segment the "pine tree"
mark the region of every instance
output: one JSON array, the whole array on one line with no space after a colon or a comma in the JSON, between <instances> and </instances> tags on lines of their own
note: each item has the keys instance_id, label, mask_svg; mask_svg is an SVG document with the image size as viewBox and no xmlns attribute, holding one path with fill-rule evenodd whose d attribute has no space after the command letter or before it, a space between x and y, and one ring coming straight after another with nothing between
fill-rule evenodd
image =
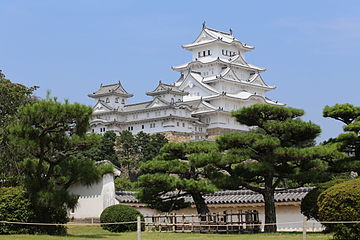
<instances>
[{"instance_id":1,"label":"pine tree","mask_svg":"<svg viewBox=\"0 0 360 240\"><path fill-rule=\"evenodd\" d=\"M327 143L334 143L338 146L340 151L347 153L347 156L345 157L335 165L332 171L337 172L348 172L352 171L357 173L357 175L360 175L360 107L349 104L336 104L333 106L326 106L323 111L323 117L331 118L340 121L346 125L342 126L345 133L340 134L339 136L334 139L330 139Z\"/></svg>"},{"instance_id":2,"label":"pine tree","mask_svg":"<svg viewBox=\"0 0 360 240\"><path fill-rule=\"evenodd\" d=\"M152 160L143 163L141 169L145 175L140 176L138 184L141 189L137 195L140 201L148 204L152 207L164 211L171 211L188 206L183 197L189 195L193 198L198 214L205 214L209 212L203 194L215 192L216 188L209 180L205 178L205 168L208 162L200 157L201 155L216 150L216 143L204 142L189 142L187 143L168 143L162 148L159 155Z\"/></svg>"},{"instance_id":3,"label":"pine tree","mask_svg":"<svg viewBox=\"0 0 360 240\"><path fill-rule=\"evenodd\" d=\"M322 181L328 178L326 171L329 162L340 155L335 149L321 146L308 147L320 133L320 127L310 122L305 122L298 118L304 114L303 110L278 106L256 104L233 112L233 115L239 123L244 124L253 128L249 132L241 133L231 133L220 136L217 140L221 153L210 156L216 164L209 170L211 178L219 187L237 189L242 186L263 195L265 203L265 224L275 224L265 226L265 232L276 232L276 213L274 195L276 189L282 181L290 179L301 184L312 181Z\"/></svg>"},{"instance_id":4,"label":"pine tree","mask_svg":"<svg viewBox=\"0 0 360 240\"><path fill-rule=\"evenodd\" d=\"M67 190L72 184L77 183L88 185L98 180L102 174L96 166L94 161L83 156L79 156L80 152L86 150L91 147L94 141L92 135L89 136L85 135L89 125L89 118L92 113L92 108L79 104L61 103L51 99L47 99L20 107L17 116L17 120L12 123L9 127L9 134L10 142L18 152L23 153L26 157L23 159L18 159L21 163L23 173L25 177L24 184L27 190L37 216L37 221L44 222L63 223L67 221L65 207L72 208L77 204L77 197L68 193ZM49 231L53 233L58 233L63 228L56 228L44 227L44 231Z\"/></svg>"}]
</instances>

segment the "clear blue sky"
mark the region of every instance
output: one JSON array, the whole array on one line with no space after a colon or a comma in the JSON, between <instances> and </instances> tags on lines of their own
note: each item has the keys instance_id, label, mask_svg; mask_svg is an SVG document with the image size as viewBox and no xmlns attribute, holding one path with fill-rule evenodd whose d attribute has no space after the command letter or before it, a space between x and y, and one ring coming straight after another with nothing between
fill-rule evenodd
<instances>
[{"instance_id":1,"label":"clear blue sky","mask_svg":"<svg viewBox=\"0 0 360 240\"><path fill-rule=\"evenodd\" d=\"M227 31L231 28L238 39L257 48L247 55L248 62L268 69L262 76L268 84L278 87L267 96L286 103L290 106L304 109L306 113L305 119L313 121L322 127L323 132L319 141L335 136L341 132L341 125L333 120L323 118L321 113L324 106L339 103L351 103L360 106L360 1L303 0L299 1L239 1L142 1L94 0L0 0L0 67L9 79L29 86L36 85L42 87L35 93L41 97L45 96L47 90L51 90L53 96L90 105L94 104L87 94L97 89L101 83L108 84L120 80L128 91L136 95L129 102L136 102L148 99L145 92L155 88L159 80L170 83L178 79L178 73L172 71L171 66L181 64L190 60L190 54L179 46L193 41L201 30L201 25L204 19L209 27Z\"/></svg>"}]
</instances>

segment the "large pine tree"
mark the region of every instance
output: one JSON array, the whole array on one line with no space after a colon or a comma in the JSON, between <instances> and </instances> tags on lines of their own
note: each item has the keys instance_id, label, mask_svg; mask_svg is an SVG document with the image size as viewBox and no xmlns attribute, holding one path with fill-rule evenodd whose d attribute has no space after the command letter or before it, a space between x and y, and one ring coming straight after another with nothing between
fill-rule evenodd
<instances>
[{"instance_id":1,"label":"large pine tree","mask_svg":"<svg viewBox=\"0 0 360 240\"><path fill-rule=\"evenodd\" d=\"M210 176L219 187L236 189L240 187L244 187L259 193L263 195L265 203L265 224L275 224L265 226L265 232L276 232L276 214L274 194L278 186L285 180L290 180L295 181L301 184L311 181L318 181L326 178L327 161L330 161L339 154L334 148L330 149L322 146L310 147L314 144L314 140L320 133L320 127L313 123L304 121L298 118L304 114L303 110L279 106L257 104L233 112L233 115L239 123L249 126L251 131L243 133L233 133L220 136L217 140L221 154L213 154L209 157L216 159L212 168L209 168Z\"/></svg>"}]
</instances>

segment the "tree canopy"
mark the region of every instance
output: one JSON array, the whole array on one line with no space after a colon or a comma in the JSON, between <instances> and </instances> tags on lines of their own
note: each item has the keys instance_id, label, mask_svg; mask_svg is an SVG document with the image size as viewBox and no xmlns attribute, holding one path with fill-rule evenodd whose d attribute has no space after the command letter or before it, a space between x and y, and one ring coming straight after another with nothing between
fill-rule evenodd
<instances>
[{"instance_id":1,"label":"tree canopy","mask_svg":"<svg viewBox=\"0 0 360 240\"><path fill-rule=\"evenodd\" d=\"M92 108L80 104L61 103L49 98L45 100L38 101L30 105L25 105L20 107L17 115L17 120L12 123L9 127L9 136L10 142L17 151L22 153L24 158L18 159L21 165L24 176L25 176L24 185L29 194L29 197L34 206L38 221L60 223L66 222L66 214L65 207L72 208L77 204L77 197L68 193L67 189L74 183L90 184L99 179L101 175L100 171L96 166L94 161L83 156L79 156L79 152L86 150L92 146L94 135L85 135L89 125L89 118L92 112Z\"/></svg>"},{"instance_id":2,"label":"tree canopy","mask_svg":"<svg viewBox=\"0 0 360 240\"><path fill-rule=\"evenodd\" d=\"M134 135L129 131L122 131L117 139L116 147L117 149L118 161L117 165L121 168L125 176L132 182L136 182L140 174L140 163L148 161L154 158L160 151L161 147L168 142L164 135L159 133L153 134L148 134L143 132L139 132L138 134Z\"/></svg>"},{"instance_id":3,"label":"tree canopy","mask_svg":"<svg viewBox=\"0 0 360 240\"><path fill-rule=\"evenodd\" d=\"M213 182L221 188L229 189L230 188L236 189L240 187L245 187L263 195L265 202L265 224L276 223L276 216L274 198L275 191L282 181L289 179L297 182L301 184L312 181L322 181L328 178L326 171L330 162L339 155L335 148L320 146L311 146L315 139L320 133L320 127L313 123L304 121L298 118L304 114L303 110L293 108L278 106L257 104L239 110L232 113L239 123L252 127L250 131L243 133L232 133L219 136L216 141L222 153L212 155L214 166L209 175ZM276 225L265 225L265 232L272 232L276 231Z\"/></svg>"},{"instance_id":4,"label":"tree canopy","mask_svg":"<svg viewBox=\"0 0 360 240\"><path fill-rule=\"evenodd\" d=\"M7 125L14 121L17 113L20 106L30 103L34 101L33 92L38 87L27 87L18 83L14 83L7 79L0 69L0 179L6 179L6 185L15 185L19 182L20 171L19 167L14 156L17 150L11 148L11 146L8 141Z\"/></svg>"},{"instance_id":5,"label":"tree canopy","mask_svg":"<svg viewBox=\"0 0 360 240\"><path fill-rule=\"evenodd\" d=\"M153 159L142 164L141 169L145 175L140 176L139 183L140 190L137 197L143 202L148 204L152 207L164 211L170 211L185 207L189 203L185 203L183 196L188 195L192 196L199 214L205 214L209 212L208 208L203 197L204 194L214 192L216 188L205 176L205 168L208 162L200 157L202 154L209 153L217 149L214 142L186 142L184 143L168 143L162 148L159 155Z\"/></svg>"},{"instance_id":6,"label":"tree canopy","mask_svg":"<svg viewBox=\"0 0 360 240\"><path fill-rule=\"evenodd\" d=\"M334 172L353 171L360 175L360 107L349 104L336 104L333 106L326 106L323 110L323 116L327 118L331 118L340 121L345 124L343 127L344 133L341 134L334 139L332 139L327 143L336 143L340 151L347 153L347 156L345 157L334 166L333 170Z\"/></svg>"}]
</instances>

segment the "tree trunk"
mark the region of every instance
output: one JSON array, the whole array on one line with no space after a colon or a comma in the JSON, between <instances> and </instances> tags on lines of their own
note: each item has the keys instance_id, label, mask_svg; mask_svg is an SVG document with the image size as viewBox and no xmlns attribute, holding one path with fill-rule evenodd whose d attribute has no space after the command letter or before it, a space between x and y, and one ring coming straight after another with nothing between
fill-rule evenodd
<instances>
[{"instance_id":1,"label":"tree trunk","mask_svg":"<svg viewBox=\"0 0 360 240\"><path fill-rule=\"evenodd\" d=\"M264 230L265 232L270 233L275 232L277 231L276 220L276 213L274 195L274 189L271 187L266 186L264 191L263 194L264 199L265 203L265 224L269 224L274 223L274 225L265 225Z\"/></svg>"},{"instance_id":2,"label":"tree trunk","mask_svg":"<svg viewBox=\"0 0 360 240\"><path fill-rule=\"evenodd\" d=\"M197 212L201 215L201 219L202 221L206 221L206 214L207 216L210 212L208 207L205 202L205 200L201 194L202 193L196 192L192 192L191 195L193 199L196 206Z\"/></svg>"}]
</instances>

